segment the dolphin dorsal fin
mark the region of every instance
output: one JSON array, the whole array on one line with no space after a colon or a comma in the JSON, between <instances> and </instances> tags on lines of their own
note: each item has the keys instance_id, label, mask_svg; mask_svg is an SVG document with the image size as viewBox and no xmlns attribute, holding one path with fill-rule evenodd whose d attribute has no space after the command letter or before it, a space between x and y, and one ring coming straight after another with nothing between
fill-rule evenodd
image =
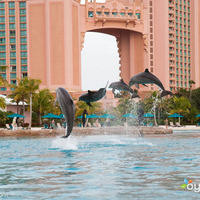
<instances>
[{"instance_id":1,"label":"dolphin dorsal fin","mask_svg":"<svg viewBox=\"0 0 200 200\"><path fill-rule=\"evenodd\" d=\"M146 67L145 71L146 73L150 73L148 69Z\"/></svg>"},{"instance_id":2,"label":"dolphin dorsal fin","mask_svg":"<svg viewBox=\"0 0 200 200\"><path fill-rule=\"evenodd\" d=\"M88 92L88 93L92 93L89 89Z\"/></svg>"}]
</instances>

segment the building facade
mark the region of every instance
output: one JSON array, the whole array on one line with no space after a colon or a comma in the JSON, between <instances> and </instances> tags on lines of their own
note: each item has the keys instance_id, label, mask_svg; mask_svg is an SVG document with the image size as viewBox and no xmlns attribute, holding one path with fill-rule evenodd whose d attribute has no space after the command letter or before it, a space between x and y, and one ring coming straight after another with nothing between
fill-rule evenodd
<instances>
[{"instance_id":1,"label":"building facade","mask_svg":"<svg viewBox=\"0 0 200 200\"><path fill-rule=\"evenodd\" d=\"M192 80L196 83L193 87L200 87L200 71L199 67L200 61L200 4L199 0L106 0L105 3L99 3L95 0L85 0L85 4L81 4L79 0L2 0L0 3L0 66L7 66L7 68L1 68L0 75L12 84L17 84L17 78L22 78L28 76L32 78L37 78L42 80L41 89L48 88L53 92L58 87L63 87L72 92L77 92L81 91L81 51L84 46L84 37L86 32L91 31L105 33L115 36L120 59L119 67L121 71L120 75L127 84L131 76L147 68L161 80L166 89L173 91L183 88L189 89L190 85L188 81ZM145 91L158 89L154 84L149 87L141 87L141 90ZM0 90L1 94L7 94L11 91L7 88L1 85Z\"/></svg>"}]
</instances>

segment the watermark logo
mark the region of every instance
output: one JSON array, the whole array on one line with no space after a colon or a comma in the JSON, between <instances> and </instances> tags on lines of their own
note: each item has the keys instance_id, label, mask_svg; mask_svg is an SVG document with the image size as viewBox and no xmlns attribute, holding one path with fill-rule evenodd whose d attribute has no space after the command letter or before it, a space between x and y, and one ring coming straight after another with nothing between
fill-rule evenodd
<instances>
[{"instance_id":1,"label":"watermark logo","mask_svg":"<svg viewBox=\"0 0 200 200\"><path fill-rule=\"evenodd\" d=\"M186 189L192 191L196 192L200 192L200 184L198 183L193 183L192 184L193 180L189 180L189 181L186 179L184 179L184 185L183 183L180 187L184 189L184 188L188 188Z\"/></svg>"}]
</instances>

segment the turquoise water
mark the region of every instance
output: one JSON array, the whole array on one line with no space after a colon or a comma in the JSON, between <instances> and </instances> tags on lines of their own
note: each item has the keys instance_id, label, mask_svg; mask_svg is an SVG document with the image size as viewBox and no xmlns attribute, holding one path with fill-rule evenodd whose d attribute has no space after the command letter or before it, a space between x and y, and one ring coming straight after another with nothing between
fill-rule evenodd
<instances>
[{"instance_id":1,"label":"turquoise water","mask_svg":"<svg viewBox=\"0 0 200 200\"><path fill-rule=\"evenodd\" d=\"M73 199L81 200L114 199L199 199L200 193L181 188L184 179L193 180L193 182L200 183L200 132L192 132L182 133L178 132L171 135L160 135L140 137L127 135L73 136L69 139L51 138L0 138L0 199L54 199L52 200Z\"/></svg>"}]
</instances>

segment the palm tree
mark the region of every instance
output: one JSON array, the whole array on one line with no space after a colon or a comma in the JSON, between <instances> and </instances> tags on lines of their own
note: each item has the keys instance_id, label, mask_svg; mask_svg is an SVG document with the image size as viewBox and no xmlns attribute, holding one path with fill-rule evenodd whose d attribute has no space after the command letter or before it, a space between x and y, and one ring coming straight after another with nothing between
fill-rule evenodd
<instances>
[{"instance_id":1,"label":"palm tree","mask_svg":"<svg viewBox=\"0 0 200 200\"><path fill-rule=\"evenodd\" d=\"M12 92L9 96L10 97L14 99L14 100L17 104L18 107L18 104L21 100L22 101L23 111L22 115L24 115L25 111L25 104L24 104L26 99L28 98L28 94L26 90L23 86L23 84L19 78L18 81L19 82L18 86L13 85L11 86L14 90ZM17 114L18 112L18 108L17 109Z\"/></svg>"},{"instance_id":2,"label":"palm tree","mask_svg":"<svg viewBox=\"0 0 200 200\"><path fill-rule=\"evenodd\" d=\"M6 107L5 99L2 97L0 97L0 108L1 108L5 109Z\"/></svg>"},{"instance_id":3,"label":"palm tree","mask_svg":"<svg viewBox=\"0 0 200 200\"><path fill-rule=\"evenodd\" d=\"M37 93L33 94L33 102L32 107L34 112L38 114L37 115L39 119L39 123L42 124L41 116L44 115L45 112L51 112L53 110L54 106L53 106L55 98L54 97L51 93L49 89L42 89L44 90L39 90L39 93Z\"/></svg>"},{"instance_id":4,"label":"palm tree","mask_svg":"<svg viewBox=\"0 0 200 200\"><path fill-rule=\"evenodd\" d=\"M31 128L32 118L32 97L34 92L39 89L39 85L42 81L39 79L32 79L29 77L30 78L26 77L21 80L22 87L24 87L26 92L29 94L30 100L30 117L29 128Z\"/></svg>"}]
</instances>

